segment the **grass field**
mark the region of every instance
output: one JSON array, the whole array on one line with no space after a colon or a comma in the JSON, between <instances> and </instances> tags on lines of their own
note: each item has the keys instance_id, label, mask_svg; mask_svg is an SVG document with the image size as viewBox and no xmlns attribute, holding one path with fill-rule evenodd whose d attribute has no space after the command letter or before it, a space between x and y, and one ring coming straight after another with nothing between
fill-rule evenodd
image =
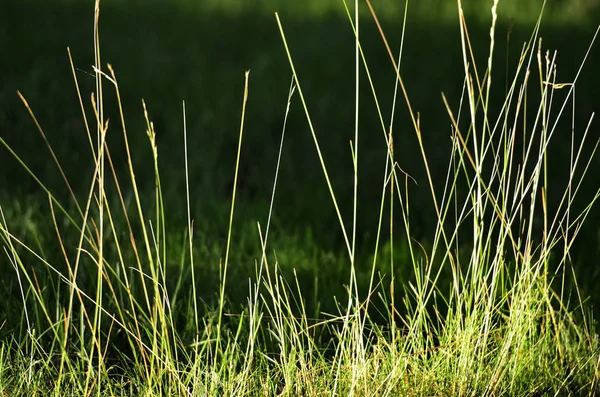
<instances>
[{"instance_id":1,"label":"grass field","mask_svg":"<svg viewBox=\"0 0 600 397\"><path fill-rule=\"evenodd\" d=\"M93 1L64 0L51 3L28 0L1 5L0 48L8 61L0 64L0 219L2 287L6 297L0 304L0 395L382 395L596 395L600 390L600 356L597 321L600 239L596 148L600 133L596 124L599 53L593 43L600 11L593 1L549 2L541 24L536 24L542 5L535 2L464 2L465 25L461 25L456 2L430 0L407 5L392 1L362 3L358 15L341 1L263 2L252 6L239 1L101 2L99 19L94 19ZM359 18L360 49L354 40L355 18Z\"/></svg>"}]
</instances>

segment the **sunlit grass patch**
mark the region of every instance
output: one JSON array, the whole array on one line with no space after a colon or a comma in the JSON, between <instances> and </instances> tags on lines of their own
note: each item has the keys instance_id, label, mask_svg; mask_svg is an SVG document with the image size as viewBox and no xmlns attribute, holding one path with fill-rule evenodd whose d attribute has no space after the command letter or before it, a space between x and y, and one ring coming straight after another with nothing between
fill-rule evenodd
<instances>
[{"instance_id":1,"label":"sunlit grass patch","mask_svg":"<svg viewBox=\"0 0 600 397\"><path fill-rule=\"evenodd\" d=\"M391 103L383 103L376 90L361 43L358 11L345 10L356 37L355 78L355 127L348 146L354 196L350 212L340 210L340 200L320 146L324 136L311 121L311 99L302 88L306 70L296 70L294 51L285 33L285 18L275 15L293 76L286 103L301 103L323 175L331 200L314 206L330 205L338 220L328 227L341 229L345 248L342 254L314 252L311 238L289 239L290 247L277 246L286 240L272 236L272 213L277 211L278 162L272 178L272 199L266 219L247 228L235 223L241 147L251 136L244 134L246 107L251 99L251 73L246 73L240 100L239 134L231 200L223 231L197 226L189 188L193 180L188 172L188 115L183 105L183 123L186 224L174 233L162 200L169 181L163 179L154 123L144 104L147 137L153 162L146 165L153 176L154 192L142 194L132 156L142 148L131 146L116 72L101 62L99 16L95 20L95 91L89 102L79 97L88 138L87 160L94 165L87 193L76 195L64 177L67 206L37 179L47 198L44 226L37 229L23 208L0 208L0 224L5 266L12 276L10 306L19 307L6 318L0 350L0 392L7 394L102 395L381 395L595 395L600 377L598 335L577 287L563 281L572 270L569 249L597 196L586 198L590 204L577 211L572 207L598 143L589 136L589 125L572 127L571 163L565 164L570 176L562 185L548 174L548 145L556 134L560 110L575 103L575 82L556 82L556 59L542 48L537 23L522 52L504 98L492 100L495 43L492 38L486 65L478 65L471 46L468 25L459 1L458 10L464 67L464 83L460 103L451 103L442 95L448 114L447 165L445 184L434 182L420 114L412 106L400 67L404 49L390 49L375 7L366 9L379 29L397 76L391 81L397 94ZM357 229L362 139L359 123L362 105L358 92L363 78L368 83L377 112L381 140L385 169L371 177L381 179L381 198L374 247L365 256ZM404 171L395 150L405 139L394 127L395 108L407 107L427 178L417 181ZM426 245L414 240L411 224L411 191L416 181L431 191L431 211L437 221ZM127 172L117 173L107 135L120 133L126 155ZM120 117L108 120L104 112L107 92L115 93ZM236 241L257 247L253 259L236 256ZM316 285L345 285L345 295L325 295ZM279 155L286 142L287 109L283 116ZM315 270L314 281L302 277L303 266ZM570 90L563 103L554 99L558 89ZM497 16L494 2L490 35L494 38ZM534 105L525 98L534 90L541 98ZM399 275L398 257L409 263ZM35 112L21 95L25 106L35 121ZM243 303L232 301L231 296L246 296ZM319 308L324 299L331 299L325 311ZM58 158L52 166L64 175ZM331 279L344 270L344 280ZM384 221L390 235L382 235ZM219 239L206 238L212 231Z\"/></svg>"}]
</instances>

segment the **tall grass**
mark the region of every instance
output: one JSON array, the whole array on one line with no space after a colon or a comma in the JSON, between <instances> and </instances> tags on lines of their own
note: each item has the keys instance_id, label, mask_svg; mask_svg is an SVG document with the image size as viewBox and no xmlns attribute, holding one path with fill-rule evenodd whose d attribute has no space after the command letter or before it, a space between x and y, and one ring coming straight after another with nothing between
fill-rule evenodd
<instances>
[{"instance_id":1,"label":"tall grass","mask_svg":"<svg viewBox=\"0 0 600 397\"><path fill-rule=\"evenodd\" d=\"M48 197L49 218L56 241L33 247L13 231L7 209L0 207L0 231L5 255L18 282L22 317L12 339L3 340L0 350L0 390L3 395L180 395L184 396L253 395L596 395L600 390L600 360L598 336L575 284L576 303L570 302L566 278L572 270L568 251L598 194L578 213L572 206L599 142L588 143L589 124L582 129L573 122L569 180L562 186L547 174L548 147L554 135L564 133L557 124L565 109L575 103L576 78L569 84L556 82L556 56L544 52L538 33L541 17L524 47L500 109L492 107L495 27L498 1L492 2L489 55L485 69L476 64L460 0L458 6L465 76L461 103L452 105L441 95L449 114L450 135L447 177L441 186L432 178L418 112L413 111L400 69L403 47L394 55L380 26L380 32L396 74L395 85L398 95L391 104L380 103L360 41L358 2L346 11L356 39L356 127L350 142L354 190L352 220L344 219L319 144L319 135L310 118L310 99L303 95L302 78L306 71L297 70L285 34L285 21L276 16L293 76L287 103L301 101L348 250L348 303L338 302L339 312L313 319L308 312L299 278L284 278L268 240L271 212L276 205L277 168L266 229L257 225L262 256L256 260L256 276L248 282L248 302L239 313L228 309L226 286L231 282L230 257L239 163L250 74L246 72L226 252L221 266L217 307L201 303L202 281L199 276L188 187L185 243L167 233L155 129L144 106L155 179L155 196L146 199L139 193L123 111L118 121L125 145L129 174L118 175L106 139L110 126L103 113L105 88L114 90L121 110L119 84L111 66L102 67L99 42L99 0L95 12L96 91L90 99L95 120L87 120L83 97L77 87L95 169L85 200L80 203L63 177L74 201L66 207L38 180ZM379 223L367 291L358 291L356 251L359 171L359 79L367 78L378 110L387 161L383 171ZM410 189L414 184L394 155L394 147L404 140L394 134L394 114L401 96L410 113L431 190L432 208L437 218L429 249L411 238ZM399 235L404 238L412 259L413 280L404 284L393 276L394 263L378 263L381 242L388 239L392 252ZM62 263L47 262L44 250L60 250ZM374 321L372 308L384 309L387 325ZM568 90L565 101L555 104L555 91ZM390 222L390 236L382 236L382 222ZM376 11L368 0L368 10L379 27ZM405 291L403 302L395 301L395 290ZM390 271L392 277L377 279L377 273ZM286 112L279 149L284 146ZM528 98L528 91L535 90L540 100ZM392 106L388 118L383 106ZM21 95L34 120L34 113Z\"/></svg>"}]
</instances>

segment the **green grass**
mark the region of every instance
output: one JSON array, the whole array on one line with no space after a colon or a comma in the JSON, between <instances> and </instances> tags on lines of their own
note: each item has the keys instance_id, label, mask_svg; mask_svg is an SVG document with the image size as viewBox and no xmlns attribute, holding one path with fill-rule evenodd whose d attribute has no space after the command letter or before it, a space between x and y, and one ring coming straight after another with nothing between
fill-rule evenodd
<instances>
[{"instance_id":1,"label":"green grass","mask_svg":"<svg viewBox=\"0 0 600 397\"><path fill-rule=\"evenodd\" d=\"M94 46L96 90L87 76L75 70L84 136L56 147L60 160L40 171L18 152L24 170L41 178L33 184L46 193L45 200L19 197L1 203L2 268L8 298L1 303L0 392L5 395L330 395L594 395L599 391L600 358L596 325L580 289L573 282L572 247L599 194L592 175L581 184L593 164L598 137L573 113L559 113L557 109L574 107L575 89L587 92L584 73L571 85L554 78L555 64L539 47L540 25L536 25L518 61L493 62L500 52L495 43L471 48L474 34L461 29L457 58L464 82L457 96L447 92L442 101L446 111L444 141L431 140L425 113L417 113L412 96L425 95L409 83L411 68L393 74L399 53L381 44L389 40L385 18L381 35L376 23L361 19L361 47L353 49L349 40L349 62L336 71L344 76L344 142L332 141L314 104L328 108L323 76L312 80L309 65L306 51L311 44L292 37L301 24L290 32L283 13L277 20L284 59L295 74L287 101L283 101L275 140L252 135L261 103L253 104L254 74L222 72L230 77L221 90L239 89L235 107L221 102L237 134L233 146L211 146L214 158L202 160L188 101L179 111L181 152L164 156L151 108L141 116L147 135L132 121L120 77L100 59L100 46ZM286 199L298 193L286 180L286 153L300 129L310 145L294 148L306 161L287 165L314 180L301 197L318 214L326 213L320 233L337 235L333 242L299 226L290 232ZM270 188L268 204L243 205L251 194L238 195L248 168L242 157L247 144L253 149L250 164L275 147L271 172L254 175ZM220 161L219 147L235 167L204 171L204 178L233 178L227 203L197 203L194 171ZM571 161L556 161L550 143L559 140ZM432 67L433 79L446 79L440 65ZM323 182L320 193L310 194L318 175ZM349 9L345 24L354 28L355 18ZM388 65L388 73L376 76L382 61ZM94 100L86 99L85 87L94 92ZM553 174L562 167L566 181ZM401 64L412 52L405 46ZM417 220L425 212L433 222ZM382 54L373 59L372 47Z\"/></svg>"}]
</instances>

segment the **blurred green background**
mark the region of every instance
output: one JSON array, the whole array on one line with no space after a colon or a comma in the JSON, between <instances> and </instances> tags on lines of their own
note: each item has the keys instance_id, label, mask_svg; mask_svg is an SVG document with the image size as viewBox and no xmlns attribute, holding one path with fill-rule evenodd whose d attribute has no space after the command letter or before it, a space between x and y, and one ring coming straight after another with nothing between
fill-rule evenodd
<instances>
[{"instance_id":1,"label":"blurred green background","mask_svg":"<svg viewBox=\"0 0 600 397\"><path fill-rule=\"evenodd\" d=\"M198 226L198 244L215 267L223 253L240 120L245 70L251 70L234 244L240 263L241 285L246 286L259 246L255 223L265 224L291 76L291 72L273 12L279 12L325 160L349 228L352 199L352 162L349 143L354 133L354 37L341 0L167 1L103 0L100 9L102 64L110 63L116 71L138 180L150 198L154 182L151 150L147 141L141 99L145 100L156 129L168 224L174 235L183 234L186 218L184 173L182 100L186 101L192 215ZM23 93L40 122L78 196L86 196L93 167L66 47L70 48L89 119L93 120L89 98L94 89L93 64L93 0L4 0L0 6L0 135L65 204L69 202L67 192L42 138L15 91ZM316 290L342 295L348 272L343 259L342 237L299 98L294 96L289 117L275 208L274 242L282 266L296 267L307 282L322 280ZM464 76L456 2L449 0L413 0L409 5L401 71L414 109L420 112L423 135L435 180L444 181L450 150L450 122L440 96L443 91L454 109L458 107ZM600 7L595 0L549 1L542 25L543 49L558 50L558 82L572 82L600 21ZM385 143L369 87L364 77L361 101L359 243L366 259L373 248L385 162ZM41 220L48 214L45 194L6 149L0 148L0 200L17 232L37 231L35 239L54 240L52 225ZM522 45L530 37L543 2L537 0L500 1L496 41L493 104L502 104L507 82L513 77ZM399 101L395 116L396 157L401 167L418 182L410 187L413 236L426 241L433 236L434 213L423 164L403 99ZM390 117L395 73L366 4L361 1L361 26L362 42L387 124ZM597 209L591 216L572 254L585 290L591 292L600 279L600 217ZM580 137L591 113L598 110L600 51L595 45L582 72L576 94L576 139ZM463 1L480 74L485 70L489 41L490 1ZM568 173L571 110L567 107L551 147L551 174L559 183ZM404 1L371 0L394 52L401 38ZM126 166L114 90L105 84L106 117L110 119L109 140L118 168ZM597 190L600 161L594 160L587 184L582 188L580 206ZM600 136L597 122L592 126L591 142ZM557 91L557 102L567 92ZM244 297L246 287L235 290ZM366 275L371 264L364 259Z\"/></svg>"}]
</instances>

